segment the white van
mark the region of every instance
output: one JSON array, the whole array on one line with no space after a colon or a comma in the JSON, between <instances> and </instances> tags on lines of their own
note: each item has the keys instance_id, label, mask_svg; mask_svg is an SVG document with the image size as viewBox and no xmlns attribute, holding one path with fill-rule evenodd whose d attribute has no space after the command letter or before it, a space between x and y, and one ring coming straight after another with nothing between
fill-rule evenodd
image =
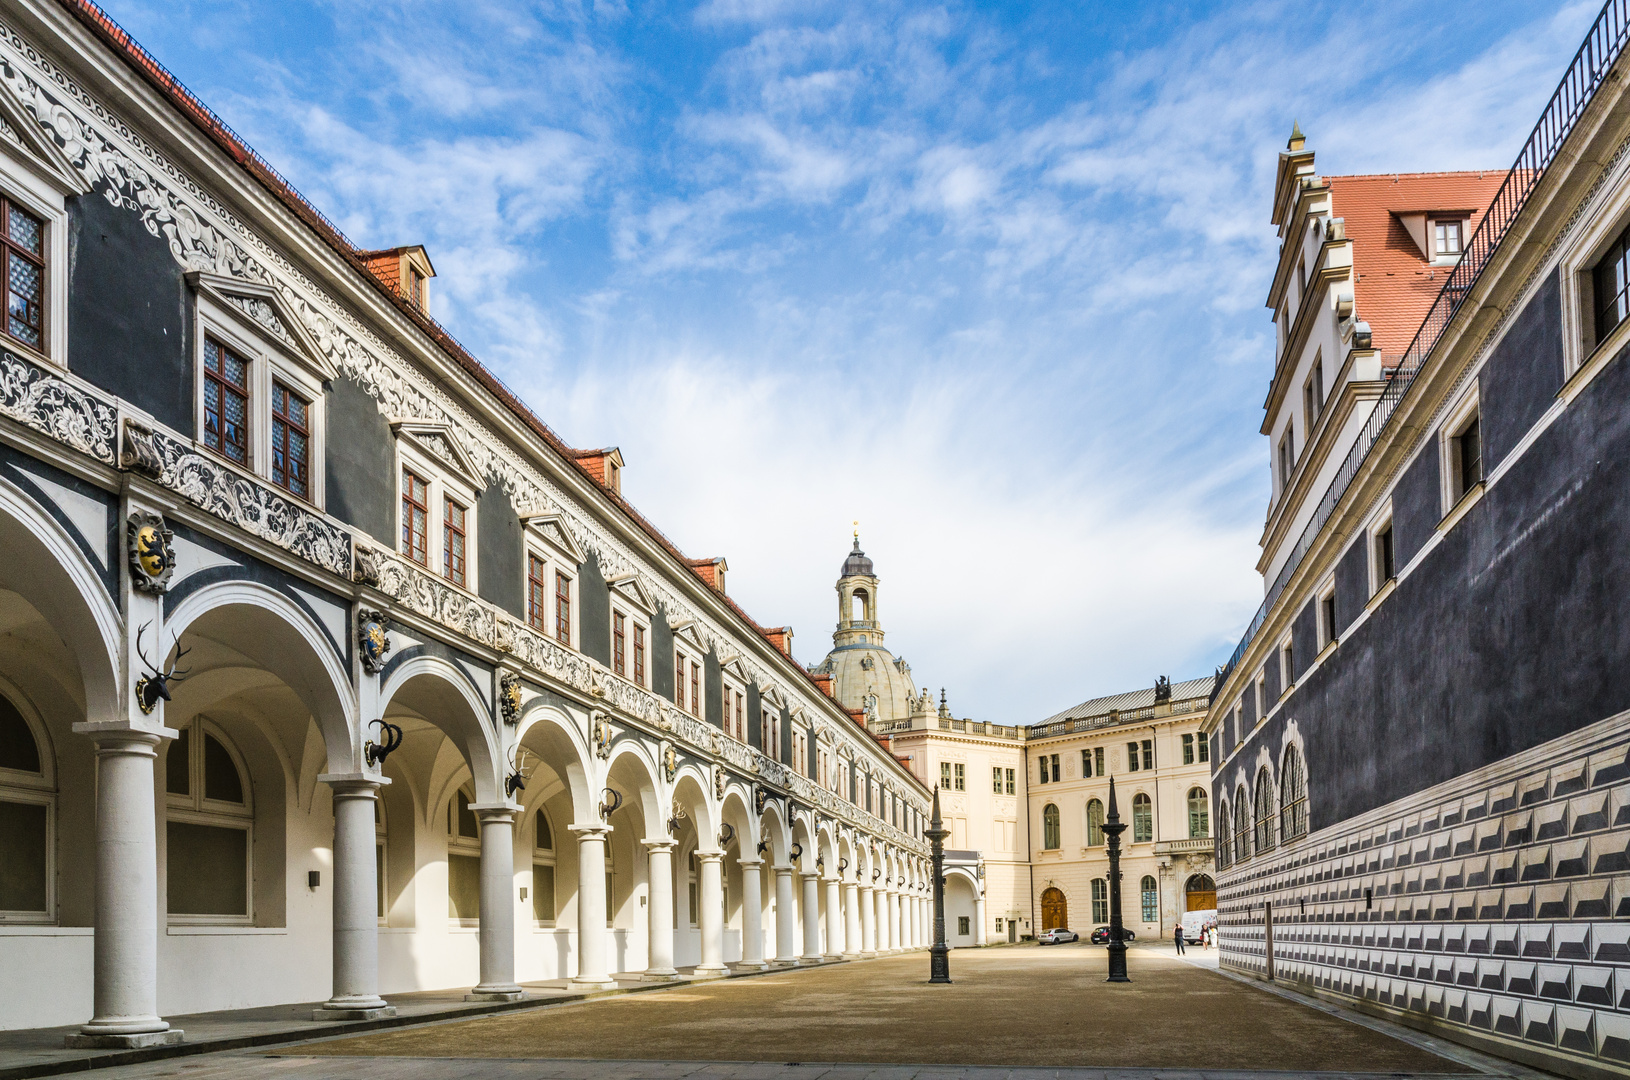
<instances>
[{"instance_id":1,"label":"white van","mask_svg":"<svg viewBox=\"0 0 1630 1080\"><path fill-rule=\"evenodd\" d=\"M1217 913L1216 909L1188 911L1182 916L1182 927L1186 944L1197 944L1202 942L1204 929L1216 920Z\"/></svg>"}]
</instances>

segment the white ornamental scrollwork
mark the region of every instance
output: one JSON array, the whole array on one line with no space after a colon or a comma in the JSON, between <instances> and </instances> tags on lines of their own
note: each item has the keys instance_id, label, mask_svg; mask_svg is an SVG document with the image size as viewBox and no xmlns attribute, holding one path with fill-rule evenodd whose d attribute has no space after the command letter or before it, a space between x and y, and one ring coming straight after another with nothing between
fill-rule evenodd
<instances>
[{"instance_id":1,"label":"white ornamental scrollwork","mask_svg":"<svg viewBox=\"0 0 1630 1080\"><path fill-rule=\"evenodd\" d=\"M9 352L0 352L0 413L69 447L110 465L116 462L117 410L113 402L78 387L41 366Z\"/></svg>"}]
</instances>

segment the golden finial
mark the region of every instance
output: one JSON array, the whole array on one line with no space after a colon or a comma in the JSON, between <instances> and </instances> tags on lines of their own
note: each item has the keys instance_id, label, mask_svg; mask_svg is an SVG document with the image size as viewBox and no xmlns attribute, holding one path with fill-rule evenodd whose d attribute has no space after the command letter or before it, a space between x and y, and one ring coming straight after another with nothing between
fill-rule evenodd
<instances>
[{"instance_id":1,"label":"golden finial","mask_svg":"<svg viewBox=\"0 0 1630 1080\"><path fill-rule=\"evenodd\" d=\"M858 520L853 521L854 531L853 535L856 540L858 540Z\"/></svg>"}]
</instances>

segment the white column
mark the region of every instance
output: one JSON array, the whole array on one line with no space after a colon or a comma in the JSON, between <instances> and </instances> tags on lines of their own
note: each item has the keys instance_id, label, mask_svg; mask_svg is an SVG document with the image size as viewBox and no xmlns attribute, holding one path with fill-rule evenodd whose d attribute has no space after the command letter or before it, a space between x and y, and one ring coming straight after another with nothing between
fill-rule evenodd
<instances>
[{"instance_id":1,"label":"white column","mask_svg":"<svg viewBox=\"0 0 1630 1080\"><path fill-rule=\"evenodd\" d=\"M826 921L826 958L836 960L842 957L844 931L841 896L841 886L837 876L826 879L827 916Z\"/></svg>"},{"instance_id":2,"label":"white column","mask_svg":"<svg viewBox=\"0 0 1630 1080\"><path fill-rule=\"evenodd\" d=\"M844 883L845 924L844 947L843 957L853 960L859 957L863 948L861 937L862 922L859 908L858 883L852 880Z\"/></svg>"},{"instance_id":3,"label":"white column","mask_svg":"<svg viewBox=\"0 0 1630 1080\"><path fill-rule=\"evenodd\" d=\"M773 867L776 881L776 932L777 944L775 961L777 965L792 965L797 963L794 889L792 879L793 870L789 864L778 864Z\"/></svg>"},{"instance_id":4,"label":"white column","mask_svg":"<svg viewBox=\"0 0 1630 1080\"><path fill-rule=\"evenodd\" d=\"M154 778L157 743L176 732L149 732L90 723L75 725L75 731L92 736L96 746L96 843L93 1018L65 1042L68 1047L142 1047L182 1041L183 1033L157 1016L158 885ZM14 986L11 993L27 992Z\"/></svg>"},{"instance_id":5,"label":"white column","mask_svg":"<svg viewBox=\"0 0 1630 1080\"><path fill-rule=\"evenodd\" d=\"M876 909L874 888L868 884L859 887L859 907L862 924L861 939L861 957L872 958L877 955L876 926L875 915Z\"/></svg>"},{"instance_id":6,"label":"white column","mask_svg":"<svg viewBox=\"0 0 1630 1080\"><path fill-rule=\"evenodd\" d=\"M604 847L610 828L602 823L569 826L578 838L578 878L577 901L578 929L578 972L572 983L575 989L607 989L617 986L608 971L607 911L605 891Z\"/></svg>"},{"instance_id":7,"label":"white column","mask_svg":"<svg viewBox=\"0 0 1630 1080\"><path fill-rule=\"evenodd\" d=\"M982 889L976 897L976 930L975 934L977 946L984 946L988 944L988 935L986 925L986 898Z\"/></svg>"},{"instance_id":8,"label":"white column","mask_svg":"<svg viewBox=\"0 0 1630 1080\"><path fill-rule=\"evenodd\" d=\"M643 978L654 981L674 979L678 974L674 964L674 924L672 866L672 854L677 842L671 840L644 841L648 854L649 897L648 966Z\"/></svg>"},{"instance_id":9,"label":"white column","mask_svg":"<svg viewBox=\"0 0 1630 1080\"><path fill-rule=\"evenodd\" d=\"M804 942L804 953L801 959L803 963L818 963L822 958L820 946L819 905L819 878L813 874L804 874L803 879L803 900L801 912Z\"/></svg>"},{"instance_id":10,"label":"white column","mask_svg":"<svg viewBox=\"0 0 1630 1080\"><path fill-rule=\"evenodd\" d=\"M515 1001L527 996L514 980L515 924L514 843L513 824L517 809L508 803L471 806L480 821L480 871L479 928L480 982L465 998L471 1001Z\"/></svg>"},{"instance_id":11,"label":"white column","mask_svg":"<svg viewBox=\"0 0 1630 1080\"><path fill-rule=\"evenodd\" d=\"M760 876L761 859L741 859L739 863L742 873L742 960L739 966L748 970L762 970L768 966L764 959L763 898Z\"/></svg>"},{"instance_id":12,"label":"white column","mask_svg":"<svg viewBox=\"0 0 1630 1080\"><path fill-rule=\"evenodd\" d=\"M887 896L889 939L889 950L896 953L901 949L900 926L900 916L901 912L900 897L897 891L891 889Z\"/></svg>"},{"instance_id":13,"label":"white column","mask_svg":"<svg viewBox=\"0 0 1630 1080\"><path fill-rule=\"evenodd\" d=\"M699 921L701 938L701 962L693 969L697 975L727 973L728 969L723 962L723 920L722 851L697 851L696 856L698 864L699 888Z\"/></svg>"},{"instance_id":14,"label":"white column","mask_svg":"<svg viewBox=\"0 0 1630 1080\"><path fill-rule=\"evenodd\" d=\"M378 909L376 801L382 778L359 774L325 774L319 778L332 788L334 822L332 928L332 997L314 1012L314 1020L362 1020L396 1013L378 994Z\"/></svg>"},{"instance_id":15,"label":"white column","mask_svg":"<svg viewBox=\"0 0 1630 1080\"><path fill-rule=\"evenodd\" d=\"M884 885L874 887L873 894L875 926L875 950L880 955L886 955L889 951L888 936L887 889Z\"/></svg>"}]
</instances>

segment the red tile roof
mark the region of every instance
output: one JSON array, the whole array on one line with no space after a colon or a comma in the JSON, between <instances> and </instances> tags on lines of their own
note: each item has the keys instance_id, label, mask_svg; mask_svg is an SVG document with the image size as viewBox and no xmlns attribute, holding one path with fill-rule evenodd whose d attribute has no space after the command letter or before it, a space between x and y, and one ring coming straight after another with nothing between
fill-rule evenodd
<instances>
[{"instance_id":1,"label":"red tile roof","mask_svg":"<svg viewBox=\"0 0 1630 1080\"><path fill-rule=\"evenodd\" d=\"M1331 190L1331 218L1344 218L1346 234L1352 241L1355 276L1355 317L1370 324L1374 346L1382 352L1384 366L1393 366L1412 341L1441 290L1449 267L1431 265L1407 232L1399 215L1423 212L1467 211L1470 222L1462 238L1463 244L1474 231L1506 175L1504 170L1323 177Z\"/></svg>"}]
</instances>

